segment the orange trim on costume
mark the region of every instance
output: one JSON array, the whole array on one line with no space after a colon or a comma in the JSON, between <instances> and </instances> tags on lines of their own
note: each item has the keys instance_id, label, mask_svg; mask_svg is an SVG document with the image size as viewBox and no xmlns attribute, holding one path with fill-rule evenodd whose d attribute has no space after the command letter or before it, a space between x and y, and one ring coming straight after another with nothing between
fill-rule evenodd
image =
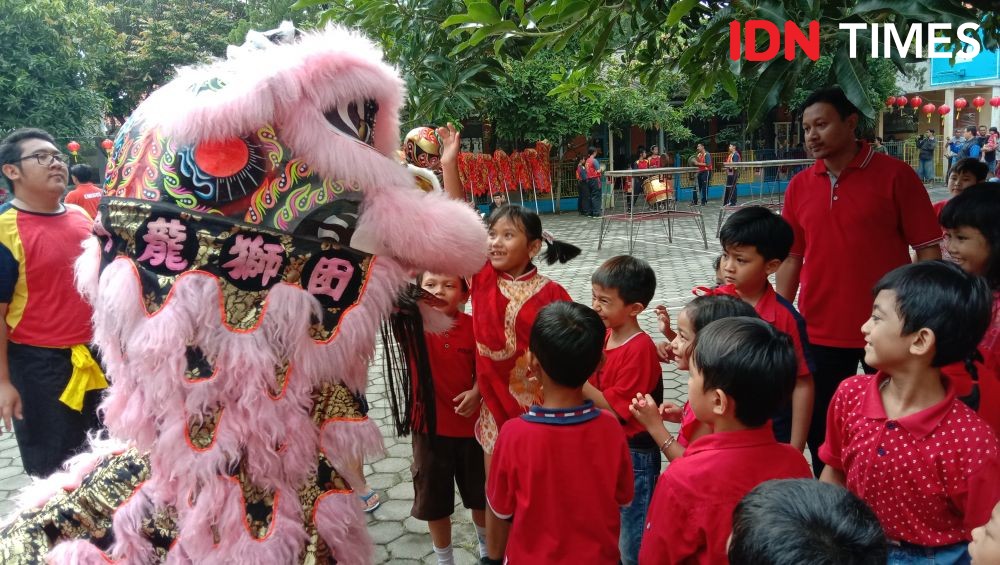
<instances>
[{"instance_id":1,"label":"orange trim on costume","mask_svg":"<svg viewBox=\"0 0 1000 565\"><path fill-rule=\"evenodd\" d=\"M325 491L317 497L313 504L313 507L311 515L311 520L315 525L316 519L316 514L322 500L331 495L354 495L354 489L333 489Z\"/></svg>"},{"instance_id":2,"label":"orange trim on costume","mask_svg":"<svg viewBox=\"0 0 1000 565\"><path fill-rule=\"evenodd\" d=\"M229 476L224 478L230 481L234 482L237 486L243 509L243 518L242 520L244 528L248 535L253 541L260 542L264 542L275 532L278 519L278 507L280 499L280 491L276 490L273 492L274 498L271 507L271 520L266 534L262 538L257 538L251 530L247 519L248 515L246 512L246 500L242 491L242 486L238 478Z\"/></svg>"},{"instance_id":3,"label":"orange trim on costume","mask_svg":"<svg viewBox=\"0 0 1000 565\"><path fill-rule=\"evenodd\" d=\"M141 291L138 300L141 308L146 318L150 320L165 309L172 298L177 286L181 279L189 275L201 275L210 277L217 283L218 299L220 309L222 325L231 332L242 334L254 333L260 326L266 313L268 303L265 299L261 311L255 324L250 328L245 330L232 327L226 320L225 313L225 303L221 286L222 282L219 277L212 273L197 269L193 269L177 275L160 308L155 312L150 313L142 299ZM126 256L119 256L113 261L124 260L128 262L139 284L140 291L142 290L141 279L135 261Z\"/></svg>"},{"instance_id":4,"label":"orange trim on costume","mask_svg":"<svg viewBox=\"0 0 1000 565\"><path fill-rule=\"evenodd\" d=\"M185 419L186 428L184 436L186 444L194 451L199 453L206 452L212 449L216 443L219 433L219 429L224 413L225 408L220 408L215 424L215 429L212 435L209 445L203 448L195 446L191 441L190 435L189 418L186 417L190 414L185 413L186 418Z\"/></svg>"},{"instance_id":5,"label":"orange trim on costume","mask_svg":"<svg viewBox=\"0 0 1000 565\"><path fill-rule=\"evenodd\" d=\"M285 373L284 383L283 384L281 390L278 395L272 395L269 386L265 385L265 394L273 400L277 401L284 398L293 371L294 364L289 360Z\"/></svg>"}]
</instances>

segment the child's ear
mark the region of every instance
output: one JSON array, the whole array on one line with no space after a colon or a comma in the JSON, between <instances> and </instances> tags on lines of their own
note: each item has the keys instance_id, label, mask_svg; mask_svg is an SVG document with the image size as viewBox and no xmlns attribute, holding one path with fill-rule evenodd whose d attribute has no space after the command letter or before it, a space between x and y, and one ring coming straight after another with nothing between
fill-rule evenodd
<instances>
[{"instance_id":1,"label":"child's ear","mask_svg":"<svg viewBox=\"0 0 1000 565\"><path fill-rule=\"evenodd\" d=\"M645 308L644 304L638 303L633 303L627 306L627 312L631 317L637 317Z\"/></svg>"},{"instance_id":2,"label":"child's ear","mask_svg":"<svg viewBox=\"0 0 1000 565\"><path fill-rule=\"evenodd\" d=\"M936 349L936 336L932 330L928 328L921 328L910 336L911 342L909 349L910 353L916 356L924 356L928 355L933 356Z\"/></svg>"},{"instance_id":3,"label":"child's ear","mask_svg":"<svg viewBox=\"0 0 1000 565\"><path fill-rule=\"evenodd\" d=\"M533 259L541 250L542 244L543 243L541 239L539 239L529 243L528 247L529 249L529 257Z\"/></svg>"},{"instance_id":4,"label":"child's ear","mask_svg":"<svg viewBox=\"0 0 1000 565\"><path fill-rule=\"evenodd\" d=\"M735 413L735 404L726 393L717 387L710 392L713 406L712 409L713 413L718 416L722 416L731 411Z\"/></svg>"},{"instance_id":5,"label":"child's ear","mask_svg":"<svg viewBox=\"0 0 1000 565\"><path fill-rule=\"evenodd\" d=\"M774 274L782 264L781 260L775 258L775 259L768 260L765 264L765 270L768 275Z\"/></svg>"}]
</instances>

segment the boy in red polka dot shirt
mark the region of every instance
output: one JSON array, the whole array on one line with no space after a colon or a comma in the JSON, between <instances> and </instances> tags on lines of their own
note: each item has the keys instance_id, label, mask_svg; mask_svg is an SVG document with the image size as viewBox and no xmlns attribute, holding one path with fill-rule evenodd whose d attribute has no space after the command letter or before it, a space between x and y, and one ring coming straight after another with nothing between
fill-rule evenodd
<instances>
[{"instance_id":1,"label":"boy in red polka dot shirt","mask_svg":"<svg viewBox=\"0 0 1000 565\"><path fill-rule=\"evenodd\" d=\"M940 367L971 356L991 320L991 297L986 282L942 261L906 265L889 272L876 286L872 315L862 328L865 339L865 362L880 371L875 375L862 375L847 379L839 387L828 410L826 440L818 452L827 466L820 477L824 481L845 486L872 506L890 540L888 564L907 563L926 558L933 563L969 563L968 546L972 529L988 521L992 507L1000 498L1000 462L997 439L987 423L957 399L950 379L942 378Z\"/></svg>"}]
</instances>

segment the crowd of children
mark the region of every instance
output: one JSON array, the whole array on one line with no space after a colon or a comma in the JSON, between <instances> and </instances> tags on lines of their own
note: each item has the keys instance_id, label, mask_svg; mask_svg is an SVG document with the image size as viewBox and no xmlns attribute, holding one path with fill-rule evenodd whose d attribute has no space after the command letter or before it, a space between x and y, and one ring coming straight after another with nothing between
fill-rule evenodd
<instances>
[{"instance_id":1,"label":"crowd of children","mask_svg":"<svg viewBox=\"0 0 1000 565\"><path fill-rule=\"evenodd\" d=\"M1000 458L997 436L1000 424L1000 189L997 185L958 186L963 175L979 176L974 167L956 167L954 197L938 209L949 259L904 265L886 274L873 289L871 314L863 327L865 364L878 371L841 382L826 413L825 441L817 454L825 465L818 482L804 454L814 404L810 347L802 315L768 281L788 255L795 236L786 220L767 208L748 206L732 214L719 232L723 253L716 266L718 285L701 291L677 316L675 332L665 308L655 309L667 342L658 344L640 328L638 317L654 299L657 277L647 262L631 256L612 257L593 271L591 307L573 303L562 286L539 274L534 262L545 245L548 263L570 260L580 251L543 232L539 216L518 206L500 205L488 218L488 262L469 282L451 275L424 273L419 282L455 324L447 333L425 339L434 379L436 431L414 436L415 517L429 522L438 563L452 563L450 522L455 482L476 523L482 563L940 563L1000 563ZM663 400L662 361L688 372L688 401L682 408ZM471 297L471 317L459 309ZM676 436L663 422L681 424ZM661 455L670 462L661 475Z\"/></svg>"}]
</instances>

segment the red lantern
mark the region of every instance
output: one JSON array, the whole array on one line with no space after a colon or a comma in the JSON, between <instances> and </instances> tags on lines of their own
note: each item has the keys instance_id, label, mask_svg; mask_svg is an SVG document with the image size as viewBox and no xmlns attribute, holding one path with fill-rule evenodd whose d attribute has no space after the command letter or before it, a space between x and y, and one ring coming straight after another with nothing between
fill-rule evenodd
<instances>
[{"instance_id":1,"label":"red lantern","mask_svg":"<svg viewBox=\"0 0 1000 565\"><path fill-rule=\"evenodd\" d=\"M991 98L990 102L991 106L995 108L1000 107L1000 96L996 96L996 97Z\"/></svg>"},{"instance_id":2,"label":"red lantern","mask_svg":"<svg viewBox=\"0 0 1000 565\"><path fill-rule=\"evenodd\" d=\"M937 112L941 117L941 123L942 133L943 133L945 125L944 123L945 117L951 110L950 106L943 104L937 108Z\"/></svg>"},{"instance_id":3,"label":"red lantern","mask_svg":"<svg viewBox=\"0 0 1000 565\"><path fill-rule=\"evenodd\" d=\"M892 109L894 106L896 100L896 96L889 96L886 100L886 106L887 108Z\"/></svg>"},{"instance_id":4,"label":"red lantern","mask_svg":"<svg viewBox=\"0 0 1000 565\"><path fill-rule=\"evenodd\" d=\"M913 109L915 114L916 114L918 108L920 108L923 103L923 99L919 96L915 96L910 99L910 105Z\"/></svg>"},{"instance_id":5,"label":"red lantern","mask_svg":"<svg viewBox=\"0 0 1000 565\"><path fill-rule=\"evenodd\" d=\"M937 107L932 103L928 103L923 106L922 110L926 115L928 123L930 123L932 113L934 113Z\"/></svg>"},{"instance_id":6,"label":"red lantern","mask_svg":"<svg viewBox=\"0 0 1000 565\"><path fill-rule=\"evenodd\" d=\"M896 98L896 105L899 109L901 113L903 107L904 108L907 105L908 101L906 97L904 96L900 96Z\"/></svg>"},{"instance_id":7,"label":"red lantern","mask_svg":"<svg viewBox=\"0 0 1000 565\"><path fill-rule=\"evenodd\" d=\"M963 98L956 98L954 102L956 113L960 113L969 103Z\"/></svg>"},{"instance_id":8,"label":"red lantern","mask_svg":"<svg viewBox=\"0 0 1000 565\"><path fill-rule=\"evenodd\" d=\"M109 139L105 139L101 142L101 146L107 151L111 151L113 147L113 141Z\"/></svg>"},{"instance_id":9,"label":"red lantern","mask_svg":"<svg viewBox=\"0 0 1000 565\"><path fill-rule=\"evenodd\" d=\"M78 142L74 141L70 141L66 147L70 151L71 155L76 156L81 146Z\"/></svg>"},{"instance_id":10,"label":"red lantern","mask_svg":"<svg viewBox=\"0 0 1000 565\"><path fill-rule=\"evenodd\" d=\"M978 96L972 100L972 105L976 108L977 112L981 112L982 107L985 105L986 101L983 97Z\"/></svg>"}]
</instances>

